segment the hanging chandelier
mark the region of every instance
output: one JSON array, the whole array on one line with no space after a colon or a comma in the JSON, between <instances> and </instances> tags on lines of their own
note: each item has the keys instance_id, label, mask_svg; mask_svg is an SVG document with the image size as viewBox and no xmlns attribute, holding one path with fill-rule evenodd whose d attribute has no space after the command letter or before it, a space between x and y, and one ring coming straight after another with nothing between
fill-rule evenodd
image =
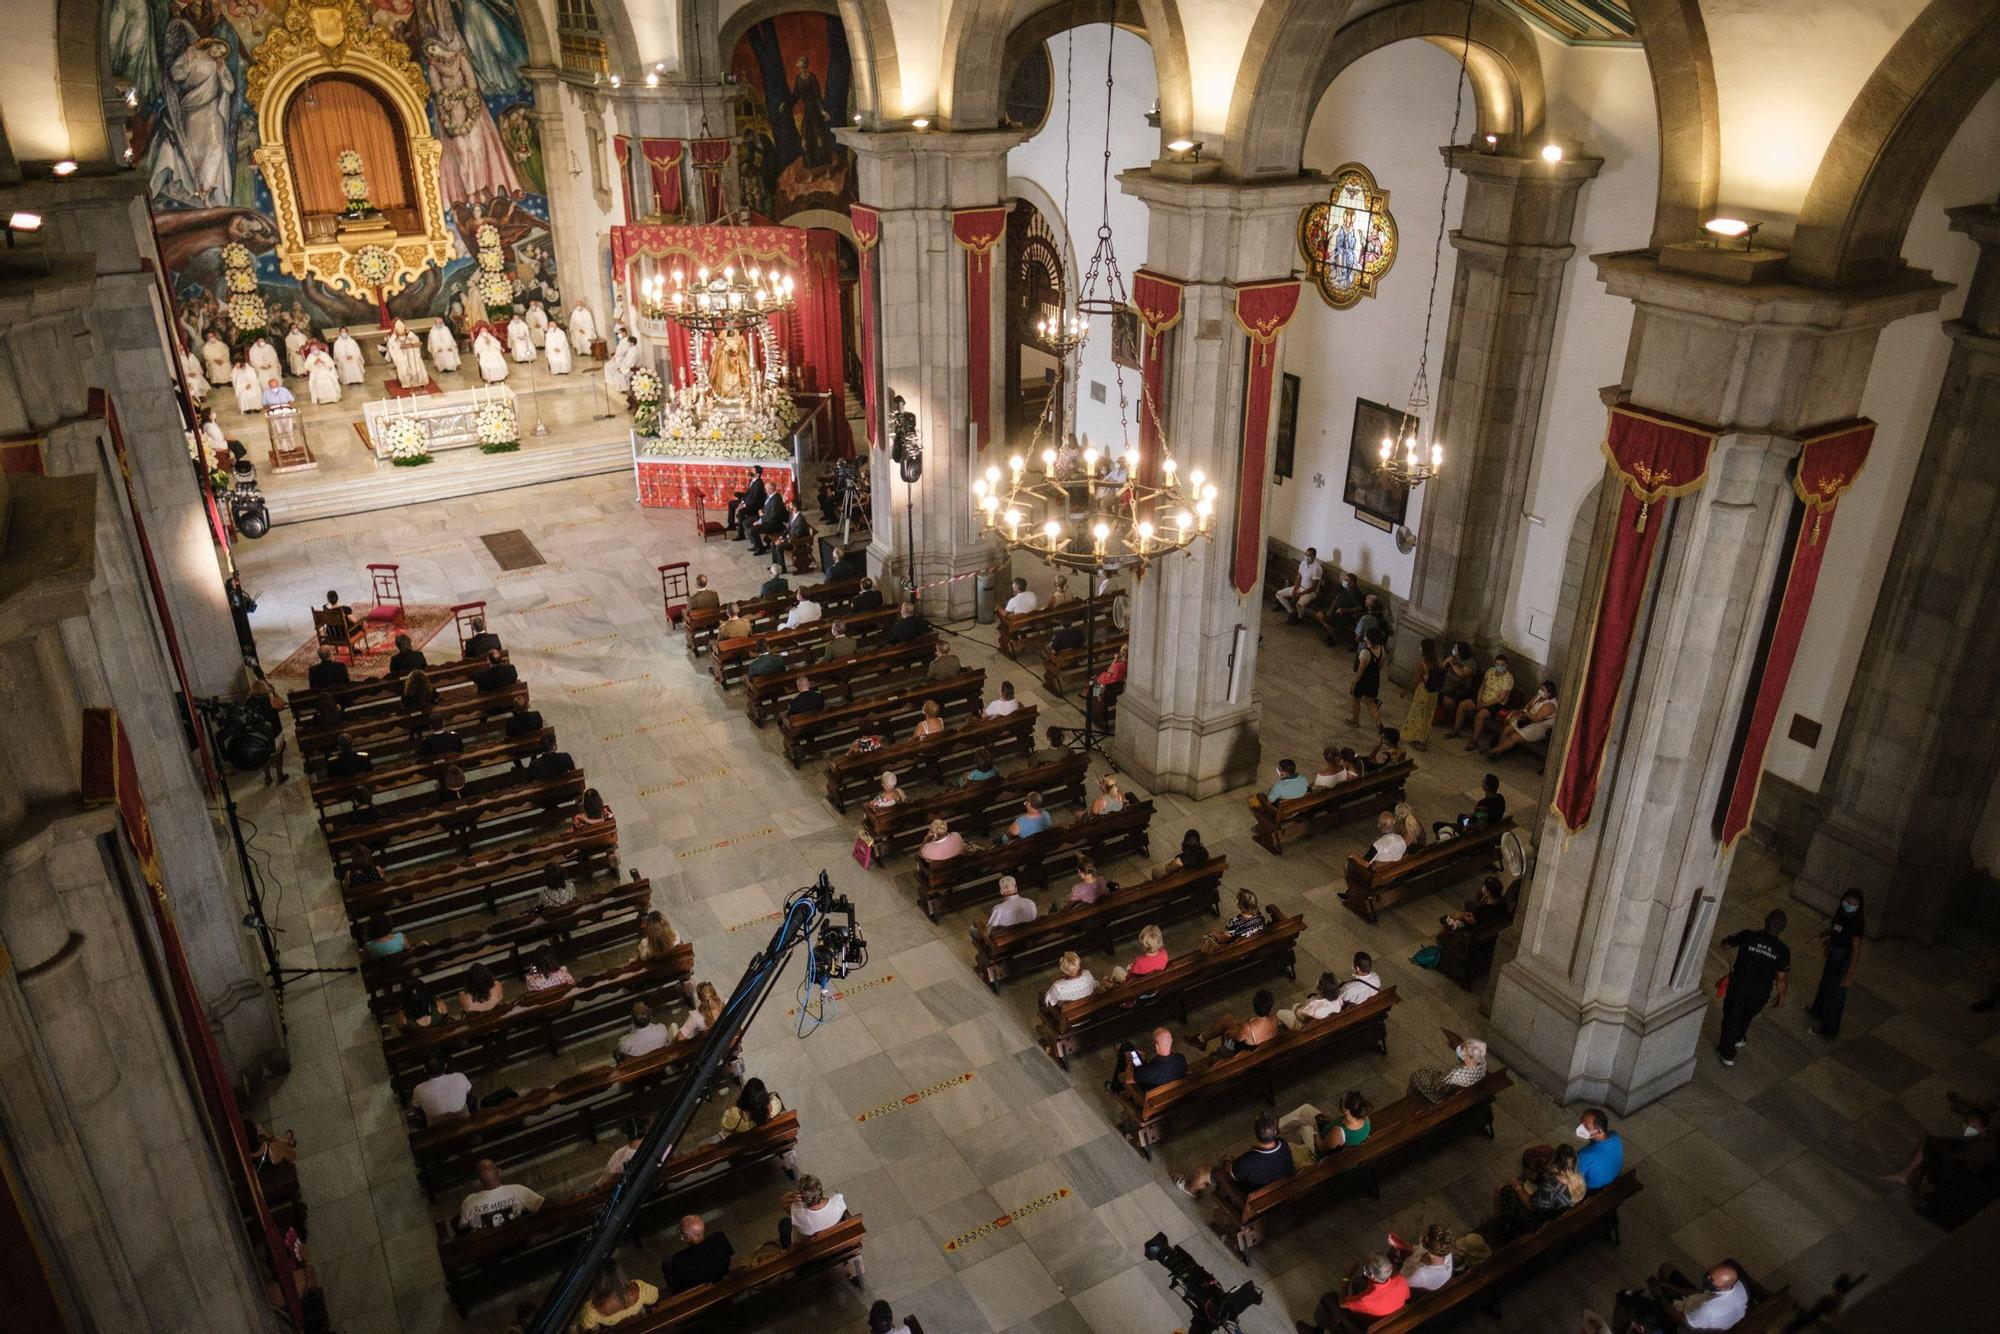
<instances>
[{"instance_id":1,"label":"hanging chandelier","mask_svg":"<svg viewBox=\"0 0 2000 1334\"><path fill-rule=\"evenodd\" d=\"M1378 470L1386 477L1412 490L1441 474L1445 460L1444 444L1436 438L1431 411L1431 391L1428 375L1428 362L1453 168L1452 159L1447 152L1444 185L1441 192L1422 346L1402 419L1393 432L1385 434L1378 446ZM1459 75L1454 98L1454 112L1449 143L1457 146L1468 77L1470 38L1476 0L1468 0L1465 27L1462 34Z\"/></svg>"},{"instance_id":2,"label":"hanging chandelier","mask_svg":"<svg viewBox=\"0 0 2000 1334\"><path fill-rule=\"evenodd\" d=\"M754 266L741 271L726 265L718 275L704 267L697 270L693 284L687 284L683 270L674 269L669 287L668 275L656 273L642 283L638 300L642 313L650 319L671 319L689 331L713 335L731 329L747 335L773 317L789 313L795 305L794 279L776 270L762 270Z\"/></svg>"}]
</instances>

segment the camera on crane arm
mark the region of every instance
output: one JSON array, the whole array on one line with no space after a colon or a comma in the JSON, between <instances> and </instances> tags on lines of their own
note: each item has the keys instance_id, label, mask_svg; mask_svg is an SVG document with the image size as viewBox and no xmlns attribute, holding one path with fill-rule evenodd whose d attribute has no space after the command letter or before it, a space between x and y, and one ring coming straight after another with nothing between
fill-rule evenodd
<instances>
[{"instance_id":1,"label":"camera on crane arm","mask_svg":"<svg viewBox=\"0 0 2000 1334\"><path fill-rule=\"evenodd\" d=\"M844 979L855 970L865 967L867 960L867 944L856 923L853 904L849 898L835 892L827 874L823 871L814 885L795 892L795 896L810 896L820 918L813 949L814 975L823 980Z\"/></svg>"},{"instance_id":2,"label":"camera on crane arm","mask_svg":"<svg viewBox=\"0 0 2000 1334\"><path fill-rule=\"evenodd\" d=\"M1238 1334L1240 1316L1251 1307L1261 1304L1263 1295L1254 1283L1246 1282L1231 1290L1225 1290L1217 1279L1182 1248L1169 1242L1165 1232L1159 1232L1144 1244L1143 1253L1147 1259L1168 1269L1170 1287L1184 1302L1192 1316L1187 1334Z\"/></svg>"},{"instance_id":3,"label":"camera on crane arm","mask_svg":"<svg viewBox=\"0 0 2000 1334\"><path fill-rule=\"evenodd\" d=\"M904 397L892 394L889 418L891 442L891 457L899 466L899 475L905 483L914 484L922 476L923 464L922 447L915 414L907 409Z\"/></svg>"}]
</instances>

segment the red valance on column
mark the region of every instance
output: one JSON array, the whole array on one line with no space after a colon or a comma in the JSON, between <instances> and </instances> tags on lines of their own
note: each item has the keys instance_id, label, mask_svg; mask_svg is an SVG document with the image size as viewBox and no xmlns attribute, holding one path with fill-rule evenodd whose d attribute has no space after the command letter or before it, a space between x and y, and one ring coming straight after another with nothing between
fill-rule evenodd
<instances>
[{"instance_id":1,"label":"red valance on column","mask_svg":"<svg viewBox=\"0 0 2000 1334\"><path fill-rule=\"evenodd\" d=\"M624 221L629 225L636 221L630 160L631 152L631 137L617 134L614 138L614 150L619 169L622 202Z\"/></svg>"},{"instance_id":2,"label":"red valance on column","mask_svg":"<svg viewBox=\"0 0 2000 1334\"><path fill-rule=\"evenodd\" d=\"M999 205L953 211L953 232L956 242L967 250L967 335L969 418L976 429L978 447L983 450L990 442L992 423L991 343L993 249L1005 235L1006 207Z\"/></svg>"},{"instance_id":3,"label":"red valance on column","mask_svg":"<svg viewBox=\"0 0 2000 1334\"><path fill-rule=\"evenodd\" d=\"M645 138L640 141L642 155L648 167L654 199L653 211L669 219L678 219L683 212L684 200L681 166L685 148L684 141L673 138Z\"/></svg>"},{"instance_id":4,"label":"red valance on column","mask_svg":"<svg viewBox=\"0 0 2000 1334\"><path fill-rule=\"evenodd\" d=\"M1130 298L1143 326L1142 371L1142 395L1139 418L1143 481L1152 485L1157 475L1166 371L1165 335L1181 322L1184 281L1141 268L1134 274Z\"/></svg>"},{"instance_id":5,"label":"red valance on column","mask_svg":"<svg viewBox=\"0 0 2000 1334\"><path fill-rule=\"evenodd\" d=\"M703 221L712 223L724 213L724 194L722 173L731 156L734 141L727 138L699 138L688 141L693 164L699 173L702 187L704 212Z\"/></svg>"},{"instance_id":6,"label":"red valance on column","mask_svg":"<svg viewBox=\"0 0 2000 1334\"><path fill-rule=\"evenodd\" d=\"M1603 758L1663 522L1657 521L1651 510L1667 498L1690 493L1705 485L1709 455L1716 435L1712 429L1624 406L1613 408L1603 449L1612 472L1623 488L1610 555L1594 614L1589 649L1553 807L1572 834L1591 819Z\"/></svg>"},{"instance_id":7,"label":"red valance on column","mask_svg":"<svg viewBox=\"0 0 2000 1334\"><path fill-rule=\"evenodd\" d=\"M871 206L855 203L849 207L858 253L859 278L861 297L861 357L866 439L871 448L877 443L879 428L876 398L876 287L874 253L880 239L881 224L879 211Z\"/></svg>"},{"instance_id":8,"label":"red valance on column","mask_svg":"<svg viewBox=\"0 0 2000 1334\"><path fill-rule=\"evenodd\" d=\"M1295 278L1239 286L1236 290L1235 319L1251 342L1244 414L1237 516L1231 581L1240 595L1248 595L1257 585L1262 542L1262 512L1266 456L1271 426L1271 404L1276 370L1275 341L1296 311L1300 286Z\"/></svg>"},{"instance_id":9,"label":"red valance on column","mask_svg":"<svg viewBox=\"0 0 2000 1334\"><path fill-rule=\"evenodd\" d=\"M1762 657L1753 673L1730 770L1724 785L1716 835L1725 847L1731 846L1749 825L1764 768L1764 759L1807 621L1839 501L1861 473L1876 429L1874 422L1862 420L1819 431L1804 440L1795 467L1793 487L1799 503L1794 515L1796 532L1790 553L1777 575L1778 593L1768 610Z\"/></svg>"}]
</instances>

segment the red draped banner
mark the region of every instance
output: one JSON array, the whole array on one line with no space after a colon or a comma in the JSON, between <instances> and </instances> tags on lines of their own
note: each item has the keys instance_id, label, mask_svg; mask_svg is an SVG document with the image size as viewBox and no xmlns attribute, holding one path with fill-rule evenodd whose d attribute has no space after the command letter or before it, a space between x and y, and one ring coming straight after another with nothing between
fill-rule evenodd
<instances>
[{"instance_id":1,"label":"red draped banner","mask_svg":"<svg viewBox=\"0 0 2000 1334\"><path fill-rule=\"evenodd\" d=\"M1753 675L1730 772L1725 781L1717 835L1725 847L1732 845L1749 825L1764 768L1764 759L1811 607L1822 562L1841 496L1850 488L1863 469L1876 427L1865 419L1824 430L1803 440L1792 483L1798 502L1795 541L1778 577L1779 594L1768 611L1763 656Z\"/></svg>"},{"instance_id":2,"label":"red draped banner","mask_svg":"<svg viewBox=\"0 0 2000 1334\"><path fill-rule=\"evenodd\" d=\"M626 224L630 224L636 221L630 163L631 141L629 136L619 135L614 137L614 150L619 169L623 213Z\"/></svg>"},{"instance_id":3,"label":"red draped banner","mask_svg":"<svg viewBox=\"0 0 2000 1334\"><path fill-rule=\"evenodd\" d=\"M1296 312L1300 285L1295 278L1239 286L1236 290L1235 320L1250 340L1249 372L1244 411L1238 506L1232 573L1233 584L1240 595L1247 595L1257 586L1262 545L1262 516L1266 454L1270 437L1273 388L1277 368L1274 347L1278 336Z\"/></svg>"},{"instance_id":4,"label":"red draped banner","mask_svg":"<svg viewBox=\"0 0 2000 1334\"><path fill-rule=\"evenodd\" d=\"M640 141L641 152L650 174L654 202L653 213L669 219L677 219L682 215L684 204L681 165L684 153L684 141L672 138L645 138Z\"/></svg>"},{"instance_id":5,"label":"red draped banner","mask_svg":"<svg viewBox=\"0 0 2000 1334\"><path fill-rule=\"evenodd\" d=\"M699 138L688 141L692 162L699 173L703 192L704 221L713 222L724 214L724 193L722 173L731 156L733 141L727 138Z\"/></svg>"},{"instance_id":6,"label":"red draped banner","mask_svg":"<svg viewBox=\"0 0 2000 1334\"><path fill-rule=\"evenodd\" d=\"M876 396L876 313L875 250L880 240L881 222L879 211L871 206L857 203L849 206L858 254L858 274L860 286L861 353L866 439L871 448L877 443L879 429Z\"/></svg>"},{"instance_id":7,"label":"red draped banner","mask_svg":"<svg viewBox=\"0 0 2000 1334\"><path fill-rule=\"evenodd\" d=\"M1181 322L1184 281L1142 269L1134 273L1130 300L1143 326L1142 387L1139 422L1143 482L1149 485L1156 483L1162 424L1160 414L1165 392L1166 334Z\"/></svg>"},{"instance_id":8,"label":"red draped banner","mask_svg":"<svg viewBox=\"0 0 2000 1334\"><path fill-rule=\"evenodd\" d=\"M1604 754L1663 522L1655 522L1652 509L1668 498L1693 492L1706 482L1708 458L1717 433L1705 427L1623 406L1613 408L1603 449L1612 472L1623 488L1610 555L1594 616L1587 659L1553 806L1572 834L1588 823L1595 800Z\"/></svg>"},{"instance_id":9,"label":"red draped banner","mask_svg":"<svg viewBox=\"0 0 2000 1334\"><path fill-rule=\"evenodd\" d=\"M969 419L976 428L978 448L982 450L991 442L992 406L991 346L993 250L1005 235L1006 207L1000 206L953 210L953 237L967 252L967 336Z\"/></svg>"}]
</instances>

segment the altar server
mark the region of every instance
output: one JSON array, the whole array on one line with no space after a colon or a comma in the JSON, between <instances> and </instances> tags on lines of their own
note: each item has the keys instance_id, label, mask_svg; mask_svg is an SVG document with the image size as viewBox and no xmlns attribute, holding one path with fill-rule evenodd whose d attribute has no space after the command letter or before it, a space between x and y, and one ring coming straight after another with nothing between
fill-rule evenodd
<instances>
[{"instance_id":1,"label":"altar server","mask_svg":"<svg viewBox=\"0 0 2000 1334\"><path fill-rule=\"evenodd\" d=\"M333 345L331 351L339 373L342 385L363 383L365 378L365 365L359 345L346 328L342 328Z\"/></svg>"},{"instance_id":2,"label":"altar server","mask_svg":"<svg viewBox=\"0 0 2000 1334\"><path fill-rule=\"evenodd\" d=\"M507 377L507 365L501 342L490 325L481 324L472 341L472 347L479 365L481 378L488 383L504 381Z\"/></svg>"},{"instance_id":3,"label":"altar server","mask_svg":"<svg viewBox=\"0 0 2000 1334\"><path fill-rule=\"evenodd\" d=\"M565 375L571 373L573 367L569 340L561 325L552 323L547 326L545 346L549 372L553 375Z\"/></svg>"},{"instance_id":4,"label":"altar server","mask_svg":"<svg viewBox=\"0 0 2000 1334\"><path fill-rule=\"evenodd\" d=\"M536 359L535 347L528 324L518 309L510 320L507 330L508 345L513 361L526 364Z\"/></svg>"},{"instance_id":5,"label":"altar server","mask_svg":"<svg viewBox=\"0 0 2000 1334\"><path fill-rule=\"evenodd\" d=\"M310 340L304 328L295 324L285 336L284 343L287 364L290 374L296 377L304 376L307 372L304 360L305 349Z\"/></svg>"},{"instance_id":6,"label":"altar server","mask_svg":"<svg viewBox=\"0 0 2000 1334\"><path fill-rule=\"evenodd\" d=\"M573 305L568 322L568 337L576 356L588 355L598 335L593 313L580 301Z\"/></svg>"},{"instance_id":7,"label":"altar server","mask_svg":"<svg viewBox=\"0 0 2000 1334\"><path fill-rule=\"evenodd\" d=\"M231 457L227 438L214 413L211 409L203 413L200 431L203 443L208 448L211 457L227 460Z\"/></svg>"},{"instance_id":8,"label":"altar server","mask_svg":"<svg viewBox=\"0 0 2000 1334\"><path fill-rule=\"evenodd\" d=\"M202 360L183 346L180 352L180 365L190 395L197 409L205 405L212 386L205 374Z\"/></svg>"},{"instance_id":9,"label":"altar server","mask_svg":"<svg viewBox=\"0 0 2000 1334\"><path fill-rule=\"evenodd\" d=\"M421 340L409 331L404 321L398 318L388 339L388 351L401 387L411 390L421 389L429 384L429 375L423 361Z\"/></svg>"},{"instance_id":10,"label":"altar server","mask_svg":"<svg viewBox=\"0 0 2000 1334\"><path fill-rule=\"evenodd\" d=\"M257 376L259 384L272 378L282 378L283 367L275 347L267 337L261 335L251 345L248 351L248 363Z\"/></svg>"},{"instance_id":11,"label":"altar server","mask_svg":"<svg viewBox=\"0 0 2000 1334\"><path fill-rule=\"evenodd\" d=\"M460 367L460 354L452 331L446 321L440 318L433 323L428 335L428 346L434 363L440 372L456 372Z\"/></svg>"},{"instance_id":12,"label":"altar server","mask_svg":"<svg viewBox=\"0 0 2000 1334\"><path fill-rule=\"evenodd\" d=\"M233 368L230 375L239 411L246 414L263 411L262 390L258 374L246 360L239 360Z\"/></svg>"},{"instance_id":13,"label":"altar server","mask_svg":"<svg viewBox=\"0 0 2000 1334\"><path fill-rule=\"evenodd\" d=\"M622 395L627 392L631 375L639 360L639 345L636 337L628 337L604 365L604 372L607 388L615 394Z\"/></svg>"},{"instance_id":14,"label":"altar server","mask_svg":"<svg viewBox=\"0 0 2000 1334\"><path fill-rule=\"evenodd\" d=\"M340 401L342 390L333 356L325 345L315 340L309 344L304 359L307 373L310 402L314 404L332 404Z\"/></svg>"},{"instance_id":15,"label":"altar server","mask_svg":"<svg viewBox=\"0 0 2000 1334\"><path fill-rule=\"evenodd\" d=\"M542 303L538 300L530 302L526 317L533 343L539 348L545 346L546 333L551 323Z\"/></svg>"},{"instance_id":16,"label":"altar server","mask_svg":"<svg viewBox=\"0 0 2000 1334\"><path fill-rule=\"evenodd\" d=\"M202 346L201 353L208 379L212 386L224 384L231 379L231 360L229 347L219 337L214 330L210 330Z\"/></svg>"}]
</instances>

